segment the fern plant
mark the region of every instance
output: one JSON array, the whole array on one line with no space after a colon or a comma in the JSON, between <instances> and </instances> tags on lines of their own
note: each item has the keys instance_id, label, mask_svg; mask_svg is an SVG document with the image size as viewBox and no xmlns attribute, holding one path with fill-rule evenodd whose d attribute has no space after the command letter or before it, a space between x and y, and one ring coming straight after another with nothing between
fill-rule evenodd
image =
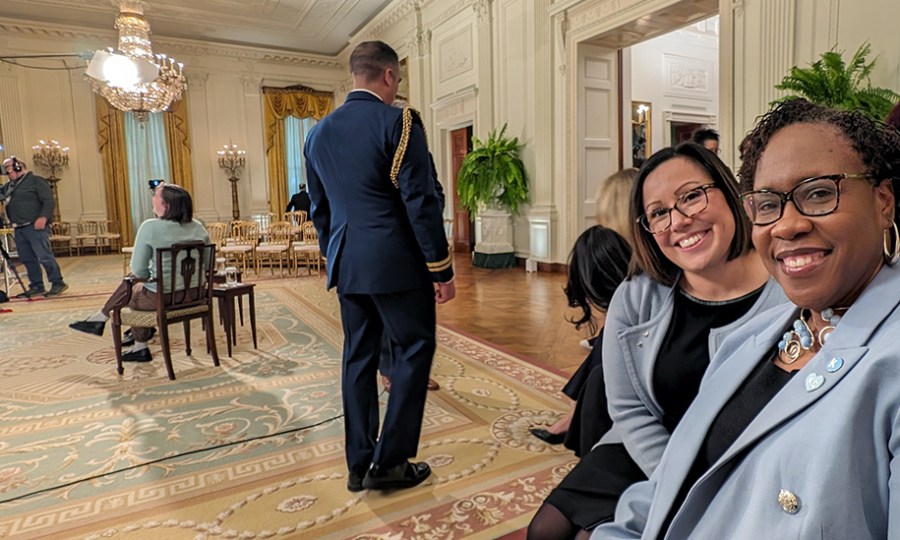
<instances>
[{"instance_id":1,"label":"fern plant","mask_svg":"<svg viewBox=\"0 0 900 540\"><path fill-rule=\"evenodd\" d=\"M845 63L842 52L833 49L820 55L820 59L806 68L792 67L790 73L775 88L789 92L788 96L775 101L774 103L801 97L817 104L844 110L858 110L876 120L883 120L900 97L897 93L889 89L870 86L870 77L877 59L867 62L867 57L871 51L871 46L867 41L858 49L849 62Z\"/></svg>"},{"instance_id":2,"label":"fern plant","mask_svg":"<svg viewBox=\"0 0 900 540\"><path fill-rule=\"evenodd\" d=\"M487 139L481 140L472 136L473 148L465 157L458 172L457 181L457 188L460 204L469 210L472 220L478 211L490 207L504 208L513 214L517 214L519 205L528 200L528 189L525 168L519 154L521 147L517 137L510 138L505 135L506 123L500 131L492 130Z\"/></svg>"}]
</instances>

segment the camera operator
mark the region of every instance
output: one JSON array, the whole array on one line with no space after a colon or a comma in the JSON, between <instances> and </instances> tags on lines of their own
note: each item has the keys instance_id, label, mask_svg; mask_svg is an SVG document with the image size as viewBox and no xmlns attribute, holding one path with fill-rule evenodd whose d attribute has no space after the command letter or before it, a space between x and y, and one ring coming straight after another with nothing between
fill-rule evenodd
<instances>
[{"instance_id":1,"label":"camera operator","mask_svg":"<svg viewBox=\"0 0 900 540\"><path fill-rule=\"evenodd\" d=\"M50 244L50 223L55 205L50 186L45 179L30 172L25 164L14 156L3 160L1 172L11 180L0 188L0 201L6 201L6 212L11 226L14 230L14 237L20 260L27 270L29 281L29 290L17 295L17 298L30 298L41 295L48 296L57 296L68 288L62 277L59 266L52 252ZM51 286L50 290L45 290L41 267L45 269Z\"/></svg>"}]
</instances>

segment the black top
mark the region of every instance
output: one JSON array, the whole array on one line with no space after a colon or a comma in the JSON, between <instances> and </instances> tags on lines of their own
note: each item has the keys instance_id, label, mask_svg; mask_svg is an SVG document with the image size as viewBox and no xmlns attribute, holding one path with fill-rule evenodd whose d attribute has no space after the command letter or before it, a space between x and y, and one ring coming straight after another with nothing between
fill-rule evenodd
<instances>
[{"instance_id":1,"label":"black top","mask_svg":"<svg viewBox=\"0 0 900 540\"><path fill-rule=\"evenodd\" d=\"M702 377L709 364L709 334L712 329L725 326L735 321L748 312L761 295L764 286L746 295L735 299L717 302L706 301L694 298L679 288L675 296L673 317L654 366L653 379L653 389L663 413L663 425L671 434L697 394Z\"/></svg>"},{"instance_id":2,"label":"black top","mask_svg":"<svg viewBox=\"0 0 900 540\"><path fill-rule=\"evenodd\" d=\"M710 426L705 439L691 468L668 515L660 537L664 537L675 514L680 507L694 483L720 458L759 413L780 390L789 382L796 371L788 372L776 366L772 361L777 354L777 350L771 355L766 357L754 370L724 406Z\"/></svg>"}]
</instances>

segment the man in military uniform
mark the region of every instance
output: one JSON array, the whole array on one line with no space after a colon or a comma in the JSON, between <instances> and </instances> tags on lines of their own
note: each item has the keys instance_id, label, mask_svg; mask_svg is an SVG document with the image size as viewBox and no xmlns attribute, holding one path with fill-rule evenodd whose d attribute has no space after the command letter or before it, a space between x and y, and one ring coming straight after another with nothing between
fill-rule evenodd
<instances>
[{"instance_id":1,"label":"man in military uniform","mask_svg":"<svg viewBox=\"0 0 900 540\"><path fill-rule=\"evenodd\" d=\"M342 388L345 419L345 450L349 471L348 490L397 489L418 485L430 475L428 464L408 461L416 455L425 403L427 382L436 344L435 303L444 303L456 296L452 268L423 127L418 116L392 106L400 80L397 54L382 41L362 42L350 56L350 69L355 84L344 104L313 127L304 148L312 207L311 215L328 262L328 287L337 286L344 334ZM389 337L394 355L391 373L392 387L380 436L377 381L377 371L383 333Z\"/></svg>"},{"instance_id":2,"label":"man in military uniform","mask_svg":"<svg viewBox=\"0 0 900 540\"><path fill-rule=\"evenodd\" d=\"M29 281L29 289L16 297L20 298L30 298L41 295L49 297L59 295L69 287L64 281L58 264L52 252L49 239L51 221L55 204L51 188L45 179L30 172L23 162L11 156L2 162L2 174L7 175L11 180L0 188L0 201L5 201L7 217L14 230L14 237L20 260L26 268ZM43 266L51 285L50 289L46 291L41 268Z\"/></svg>"}]
</instances>

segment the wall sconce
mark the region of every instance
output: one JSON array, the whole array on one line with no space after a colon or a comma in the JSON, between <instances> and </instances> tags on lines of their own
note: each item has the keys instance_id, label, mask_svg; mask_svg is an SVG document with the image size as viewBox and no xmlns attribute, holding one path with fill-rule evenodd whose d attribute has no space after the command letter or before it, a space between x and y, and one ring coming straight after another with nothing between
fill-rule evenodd
<instances>
[{"instance_id":1,"label":"wall sconce","mask_svg":"<svg viewBox=\"0 0 900 540\"><path fill-rule=\"evenodd\" d=\"M229 175L228 179L231 184L232 198L232 212L234 220L239 220L240 216L237 189L236 185L239 179L238 176L240 172L244 167L246 162L246 151L238 149L237 145L227 144L217 152L218 158L218 163L221 168L227 171Z\"/></svg>"},{"instance_id":2,"label":"wall sconce","mask_svg":"<svg viewBox=\"0 0 900 540\"><path fill-rule=\"evenodd\" d=\"M39 140L39 144L32 146L33 154L32 160L35 165L50 171L50 176L46 179L50 184L55 203L53 222L60 222L60 207L57 189L57 183L61 180L56 175L58 171L68 166L69 158L68 153L70 148L61 146L59 142L55 140L47 141L43 140Z\"/></svg>"}]
</instances>

